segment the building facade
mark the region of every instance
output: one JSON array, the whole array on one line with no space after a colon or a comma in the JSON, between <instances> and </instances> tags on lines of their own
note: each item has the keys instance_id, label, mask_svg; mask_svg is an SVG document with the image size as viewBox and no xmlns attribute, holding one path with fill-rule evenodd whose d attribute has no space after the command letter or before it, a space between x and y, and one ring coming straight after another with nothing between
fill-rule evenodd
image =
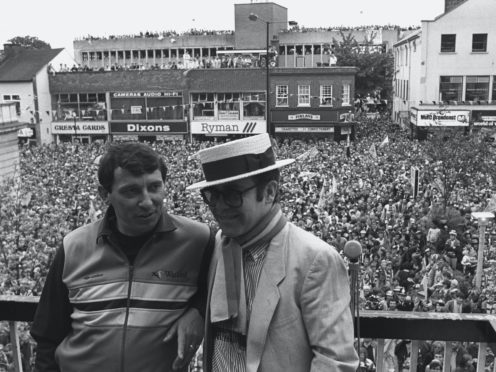
<instances>
[{"instance_id":1,"label":"building facade","mask_svg":"<svg viewBox=\"0 0 496 372\"><path fill-rule=\"evenodd\" d=\"M400 41L394 45L395 66L401 65L400 71L395 77L394 116L398 123L404 120L406 110L410 113L410 124L413 131L424 133L426 128L450 126L473 128L491 128L496 126L496 68L495 64L496 52L496 2L489 0L468 0L462 1L446 0L446 12L432 21L423 21L421 31L417 37ZM395 88L401 85L400 80L408 82L406 88ZM404 60L410 61L405 65Z\"/></svg>"}]
</instances>

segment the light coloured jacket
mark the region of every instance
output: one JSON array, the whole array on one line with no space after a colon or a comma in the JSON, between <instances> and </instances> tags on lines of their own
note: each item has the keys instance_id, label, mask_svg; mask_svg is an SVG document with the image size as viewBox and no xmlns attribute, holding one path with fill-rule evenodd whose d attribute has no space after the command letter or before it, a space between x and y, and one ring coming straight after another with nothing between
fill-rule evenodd
<instances>
[{"instance_id":1,"label":"light coloured jacket","mask_svg":"<svg viewBox=\"0 0 496 372\"><path fill-rule=\"evenodd\" d=\"M253 303L247 338L246 372L303 372L332 371L355 372L358 366L358 357L353 345L354 337L352 317L349 305L350 301L350 290L347 271L343 260L335 249L313 235L288 222L284 228L273 238L269 246ZM209 308L207 307L204 355L204 371L210 371L213 346L213 339ZM213 260L210 267L209 286L211 291L217 260L221 248L217 241Z\"/></svg>"}]
</instances>

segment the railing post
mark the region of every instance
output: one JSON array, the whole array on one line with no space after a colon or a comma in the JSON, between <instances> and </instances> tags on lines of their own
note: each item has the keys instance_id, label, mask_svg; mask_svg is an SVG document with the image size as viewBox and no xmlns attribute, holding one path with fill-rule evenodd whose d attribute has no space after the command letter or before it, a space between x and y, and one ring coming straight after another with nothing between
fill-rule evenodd
<instances>
[{"instance_id":1,"label":"railing post","mask_svg":"<svg viewBox=\"0 0 496 372\"><path fill-rule=\"evenodd\" d=\"M411 344L410 361L410 372L414 372L417 371L418 358L419 346L419 341L417 340L411 340Z\"/></svg>"},{"instance_id":2,"label":"railing post","mask_svg":"<svg viewBox=\"0 0 496 372\"><path fill-rule=\"evenodd\" d=\"M479 345L478 349L477 368L477 372L483 372L485 371L485 367L487 350L487 343L484 342L480 342Z\"/></svg>"},{"instance_id":3,"label":"railing post","mask_svg":"<svg viewBox=\"0 0 496 372\"><path fill-rule=\"evenodd\" d=\"M452 346L452 342L448 341L446 343L445 341L444 352L443 371L444 372L450 372L451 370L451 364Z\"/></svg>"},{"instance_id":4,"label":"railing post","mask_svg":"<svg viewBox=\"0 0 496 372\"><path fill-rule=\"evenodd\" d=\"M377 342L376 362L376 371L383 371L384 367L384 352L385 340L383 339L378 339Z\"/></svg>"},{"instance_id":5,"label":"railing post","mask_svg":"<svg viewBox=\"0 0 496 372\"><path fill-rule=\"evenodd\" d=\"M12 349L12 354L15 370L17 372L23 372L20 346L19 337L17 326L17 322L15 321L9 321L10 334L10 338Z\"/></svg>"}]
</instances>

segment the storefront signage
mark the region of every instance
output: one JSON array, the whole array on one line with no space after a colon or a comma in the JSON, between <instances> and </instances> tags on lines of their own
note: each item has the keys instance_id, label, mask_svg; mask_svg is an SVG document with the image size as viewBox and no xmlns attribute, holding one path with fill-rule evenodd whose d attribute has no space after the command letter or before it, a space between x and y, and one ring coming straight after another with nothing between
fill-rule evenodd
<instances>
[{"instance_id":1,"label":"storefront signage","mask_svg":"<svg viewBox=\"0 0 496 372\"><path fill-rule=\"evenodd\" d=\"M142 106L131 106L131 114L142 114Z\"/></svg>"},{"instance_id":2,"label":"storefront signage","mask_svg":"<svg viewBox=\"0 0 496 372\"><path fill-rule=\"evenodd\" d=\"M191 121L191 130L192 134L206 134L210 135L217 134L255 134L266 133L266 123L264 120L260 121L254 120L247 121L243 120L235 121L237 120L232 120L228 121Z\"/></svg>"},{"instance_id":3,"label":"storefront signage","mask_svg":"<svg viewBox=\"0 0 496 372\"><path fill-rule=\"evenodd\" d=\"M320 115L306 114L297 114L293 115L288 115L288 120L320 120Z\"/></svg>"},{"instance_id":4,"label":"storefront signage","mask_svg":"<svg viewBox=\"0 0 496 372\"><path fill-rule=\"evenodd\" d=\"M182 96L182 92L178 91L171 91L167 92L115 92L111 94L112 98L125 98L146 97L180 97Z\"/></svg>"},{"instance_id":5,"label":"storefront signage","mask_svg":"<svg viewBox=\"0 0 496 372\"><path fill-rule=\"evenodd\" d=\"M218 115L220 120L238 120L239 118L239 111L225 111L219 110Z\"/></svg>"},{"instance_id":6,"label":"storefront signage","mask_svg":"<svg viewBox=\"0 0 496 372\"><path fill-rule=\"evenodd\" d=\"M77 122L75 126L74 123L68 122L54 122L51 124L52 134L69 134L73 135L94 134L109 134L109 129L108 122L102 122L92 121L90 122Z\"/></svg>"},{"instance_id":7,"label":"storefront signage","mask_svg":"<svg viewBox=\"0 0 496 372\"><path fill-rule=\"evenodd\" d=\"M474 126L496 126L496 110L473 110L472 113L472 119Z\"/></svg>"},{"instance_id":8,"label":"storefront signage","mask_svg":"<svg viewBox=\"0 0 496 372\"><path fill-rule=\"evenodd\" d=\"M187 133L187 126L186 122L146 122L142 123L124 122L110 122L111 133L113 134L122 133L126 134L151 135L162 134L183 133Z\"/></svg>"},{"instance_id":9,"label":"storefront signage","mask_svg":"<svg viewBox=\"0 0 496 372\"><path fill-rule=\"evenodd\" d=\"M336 130L335 129L334 127L285 127L278 126L274 129L276 133L326 133L332 133Z\"/></svg>"},{"instance_id":10,"label":"storefront signage","mask_svg":"<svg viewBox=\"0 0 496 372\"><path fill-rule=\"evenodd\" d=\"M417 111L417 116L416 125L419 126L468 126L469 122L469 111L448 111L450 110L442 111L421 111Z\"/></svg>"}]
</instances>

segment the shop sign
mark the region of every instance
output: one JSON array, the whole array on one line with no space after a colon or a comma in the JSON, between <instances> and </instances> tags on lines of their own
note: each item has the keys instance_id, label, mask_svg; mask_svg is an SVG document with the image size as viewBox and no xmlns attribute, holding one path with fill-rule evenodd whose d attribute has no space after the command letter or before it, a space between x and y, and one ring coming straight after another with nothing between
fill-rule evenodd
<instances>
[{"instance_id":1,"label":"shop sign","mask_svg":"<svg viewBox=\"0 0 496 372\"><path fill-rule=\"evenodd\" d=\"M496 110L486 111L478 110L474 110L472 111L472 115L473 125L476 126L496 126Z\"/></svg>"},{"instance_id":2,"label":"shop sign","mask_svg":"<svg viewBox=\"0 0 496 372\"><path fill-rule=\"evenodd\" d=\"M186 122L149 122L137 123L115 122L111 122L110 125L112 134L119 133L131 134L144 135L165 134L172 133L187 133L187 127Z\"/></svg>"},{"instance_id":3,"label":"shop sign","mask_svg":"<svg viewBox=\"0 0 496 372\"><path fill-rule=\"evenodd\" d=\"M208 135L225 134L255 134L266 133L266 123L263 119L262 121L252 120L248 121L244 120L231 120L227 121L191 121L191 130L192 134L204 134Z\"/></svg>"},{"instance_id":4,"label":"shop sign","mask_svg":"<svg viewBox=\"0 0 496 372\"><path fill-rule=\"evenodd\" d=\"M417 111L417 126L433 126L437 127L442 126L468 126L469 120L469 111L452 111L448 110L444 111L443 110L439 111Z\"/></svg>"},{"instance_id":5,"label":"shop sign","mask_svg":"<svg viewBox=\"0 0 496 372\"><path fill-rule=\"evenodd\" d=\"M52 134L67 134L71 135L98 134L109 134L109 129L108 122L102 122L92 121L90 122L77 122L75 126L74 123L68 122L54 122L51 124Z\"/></svg>"},{"instance_id":6,"label":"shop sign","mask_svg":"<svg viewBox=\"0 0 496 372\"><path fill-rule=\"evenodd\" d=\"M332 133L335 131L334 127L284 127L278 126L274 129L276 133L326 133Z\"/></svg>"},{"instance_id":7,"label":"shop sign","mask_svg":"<svg viewBox=\"0 0 496 372\"><path fill-rule=\"evenodd\" d=\"M131 106L131 114L142 114L142 106Z\"/></svg>"},{"instance_id":8,"label":"shop sign","mask_svg":"<svg viewBox=\"0 0 496 372\"><path fill-rule=\"evenodd\" d=\"M304 113L300 113L302 114L288 115L288 120L320 120L320 115L316 115Z\"/></svg>"},{"instance_id":9,"label":"shop sign","mask_svg":"<svg viewBox=\"0 0 496 372\"><path fill-rule=\"evenodd\" d=\"M218 115L220 120L238 120L239 118L239 111L234 110L234 111L219 110Z\"/></svg>"},{"instance_id":10,"label":"shop sign","mask_svg":"<svg viewBox=\"0 0 496 372\"><path fill-rule=\"evenodd\" d=\"M179 97L183 96L181 91L169 91L167 92L115 92L111 93L111 97L114 98L126 98L147 97Z\"/></svg>"}]
</instances>

